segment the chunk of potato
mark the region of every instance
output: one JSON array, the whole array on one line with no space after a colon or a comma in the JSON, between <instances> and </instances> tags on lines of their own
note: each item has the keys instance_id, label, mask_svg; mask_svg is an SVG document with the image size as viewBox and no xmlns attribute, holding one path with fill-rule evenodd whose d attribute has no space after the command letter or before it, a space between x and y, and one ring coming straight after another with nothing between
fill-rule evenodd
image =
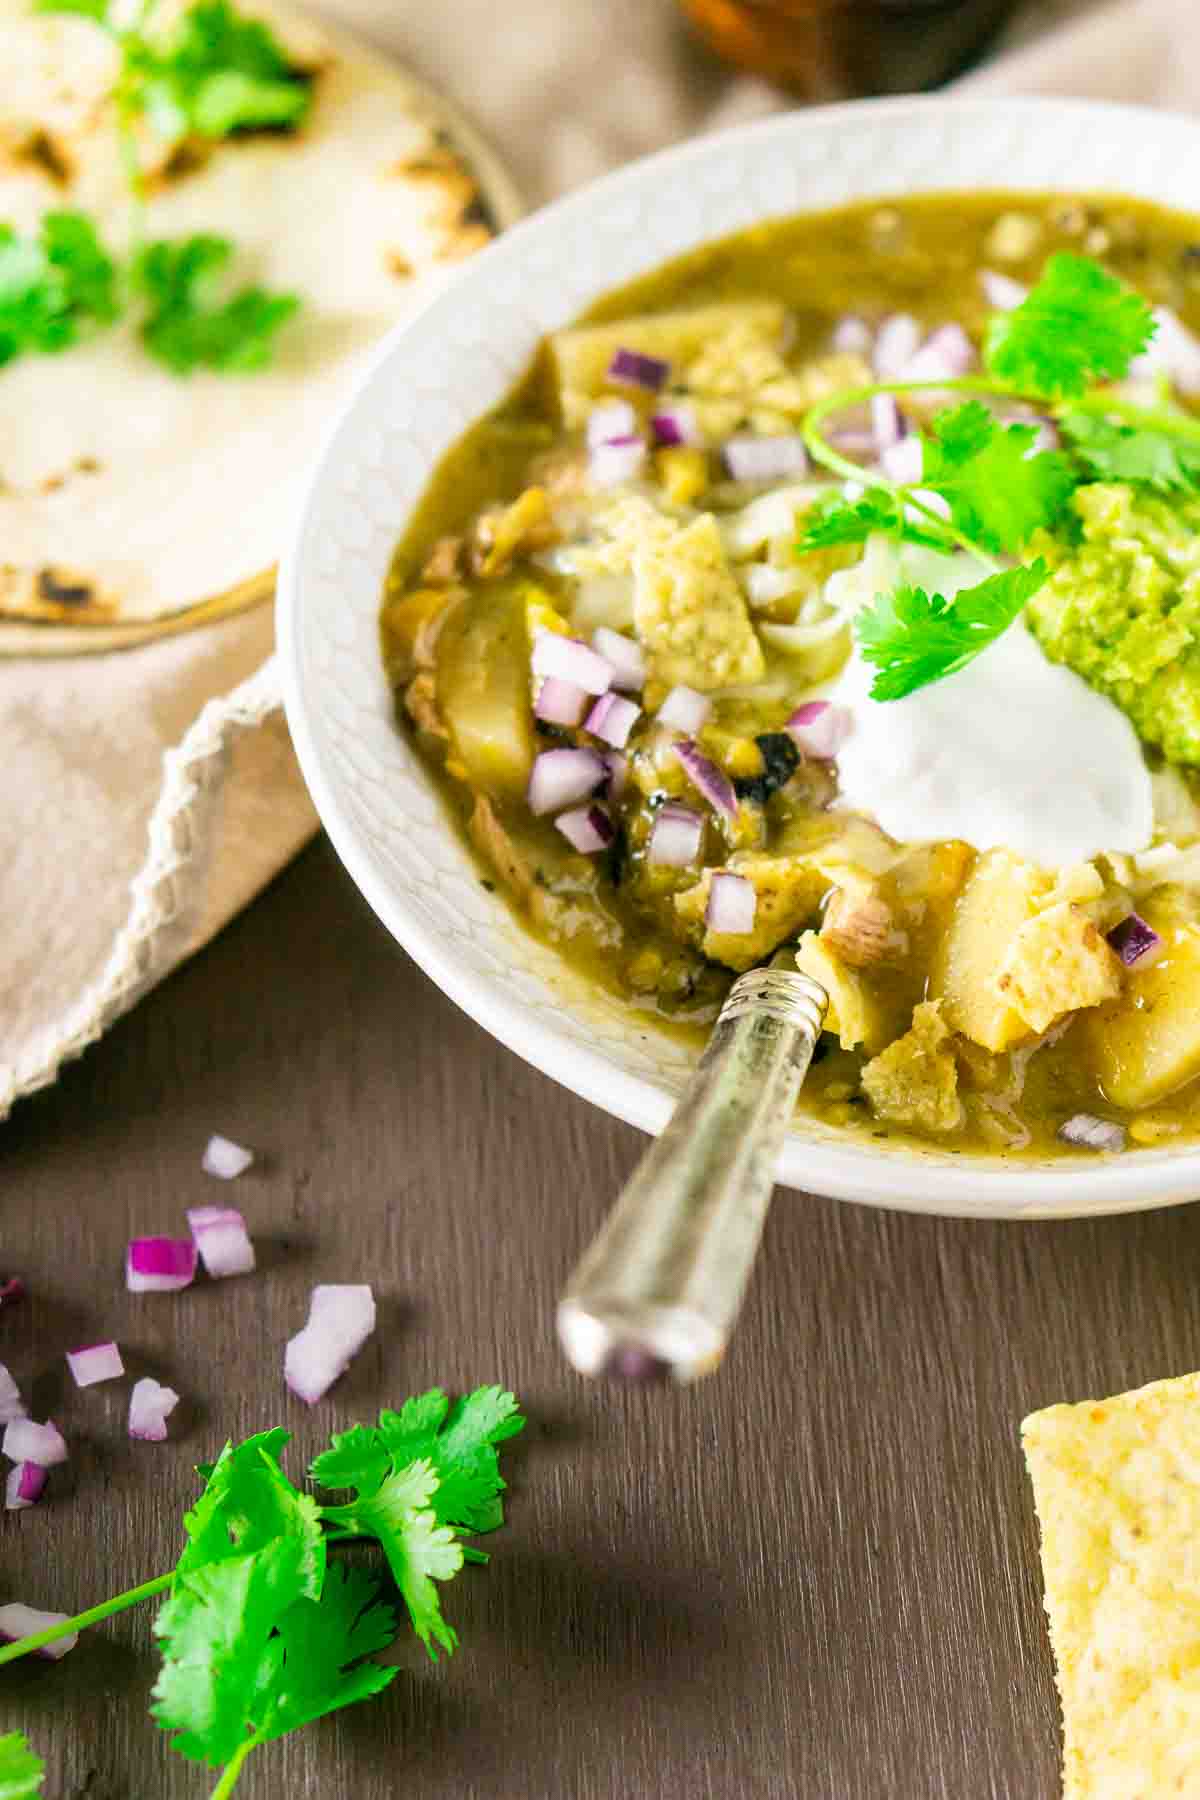
<instances>
[{"instance_id":1,"label":"chunk of potato","mask_svg":"<svg viewBox=\"0 0 1200 1800\"><path fill-rule=\"evenodd\" d=\"M1167 896L1152 896L1139 908L1146 919L1165 939L1166 947L1160 958L1145 970L1129 970L1120 999L1082 1016L1076 1028L1079 1044L1108 1100L1121 1108L1136 1109L1154 1105L1200 1074L1200 925L1187 909L1176 907Z\"/></svg>"},{"instance_id":2,"label":"chunk of potato","mask_svg":"<svg viewBox=\"0 0 1200 1800\"><path fill-rule=\"evenodd\" d=\"M773 344L783 341L788 313L781 303L768 300L718 303L686 310L642 315L613 323L586 325L553 334L549 341L551 365L557 386L563 420L569 430L584 425L593 402L610 388L606 374L616 351L623 347L669 362L672 386L685 385L689 369L721 338L737 327L754 339Z\"/></svg>"},{"instance_id":3,"label":"chunk of potato","mask_svg":"<svg viewBox=\"0 0 1200 1800\"><path fill-rule=\"evenodd\" d=\"M437 698L455 752L473 786L498 798L516 799L525 795L535 750L530 689L530 653L526 617L529 583L517 581L496 584L473 594L449 615L437 639Z\"/></svg>"},{"instance_id":4,"label":"chunk of potato","mask_svg":"<svg viewBox=\"0 0 1200 1800\"><path fill-rule=\"evenodd\" d=\"M1031 915L1033 897L1040 883L1037 868L1005 850L992 850L978 858L955 906L948 928L938 943L931 972L930 997L943 1000L943 1016L949 1026L988 1050L1002 1052L1029 1034L1029 1026L994 987L994 978L1017 931Z\"/></svg>"}]
</instances>

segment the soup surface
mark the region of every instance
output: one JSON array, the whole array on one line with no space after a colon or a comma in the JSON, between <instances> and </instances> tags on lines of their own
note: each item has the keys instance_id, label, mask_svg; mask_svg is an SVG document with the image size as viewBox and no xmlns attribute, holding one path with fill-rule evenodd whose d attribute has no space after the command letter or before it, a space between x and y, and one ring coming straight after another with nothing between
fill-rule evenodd
<instances>
[{"instance_id":1,"label":"soup surface","mask_svg":"<svg viewBox=\"0 0 1200 1800\"><path fill-rule=\"evenodd\" d=\"M1194 1132L1200 1119L1200 590L1200 223L1120 198L946 195L778 221L699 251L603 301L580 325L553 336L510 401L479 423L443 462L395 559L382 610L383 649L401 720L436 775L488 887L501 891L529 929L636 1009L702 1040L736 973L781 955L821 981L832 1005L801 1107L849 1131L1008 1154L1109 1154Z\"/></svg>"}]
</instances>

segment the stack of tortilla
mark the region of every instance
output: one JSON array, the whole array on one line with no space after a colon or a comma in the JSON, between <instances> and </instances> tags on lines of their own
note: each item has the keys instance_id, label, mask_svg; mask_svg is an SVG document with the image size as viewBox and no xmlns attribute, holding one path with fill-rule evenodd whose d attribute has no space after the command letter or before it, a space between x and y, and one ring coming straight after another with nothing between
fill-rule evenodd
<instances>
[{"instance_id":1,"label":"stack of tortilla","mask_svg":"<svg viewBox=\"0 0 1200 1800\"><path fill-rule=\"evenodd\" d=\"M268 370L236 376L201 371L182 379L145 354L133 317L57 355L25 355L0 370L0 653L56 654L109 648L201 622L266 597L301 475L353 370L380 336L424 296L431 281L517 215L518 204L508 182L467 127L409 78L353 41L313 26L268 0L238 0L238 12L267 21L295 67L314 73L313 100L306 120L295 133L252 133L170 152L146 128L141 148L148 189L146 232L152 238L216 232L237 244L231 280L299 294L302 311L282 329ZM35 235L44 212L65 206L89 212L110 250L127 253L135 220L107 98L117 62L115 46L93 23L69 16L32 15L29 0L0 0L0 220ZM156 11L156 31L185 6L172 0Z\"/></svg>"}]
</instances>

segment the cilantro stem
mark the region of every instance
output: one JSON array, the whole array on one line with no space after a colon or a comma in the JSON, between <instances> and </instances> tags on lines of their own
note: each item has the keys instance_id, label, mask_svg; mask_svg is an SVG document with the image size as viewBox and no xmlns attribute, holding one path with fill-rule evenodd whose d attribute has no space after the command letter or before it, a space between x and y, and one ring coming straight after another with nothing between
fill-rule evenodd
<instances>
[{"instance_id":1,"label":"cilantro stem","mask_svg":"<svg viewBox=\"0 0 1200 1800\"><path fill-rule=\"evenodd\" d=\"M213 1789L211 1800L225 1800L232 1793L246 1759L252 1750L259 1746L262 1740L255 1734L246 1739L226 1765L217 1786Z\"/></svg>"},{"instance_id":2,"label":"cilantro stem","mask_svg":"<svg viewBox=\"0 0 1200 1800\"><path fill-rule=\"evenodd\" d=\"M153 1579L114 1598L42 1631L16 1640L0 1649L0 1665L16 1660L154 1596L169 1587L175 1577L173 1572Z\"/></svg>"}]
</instances>

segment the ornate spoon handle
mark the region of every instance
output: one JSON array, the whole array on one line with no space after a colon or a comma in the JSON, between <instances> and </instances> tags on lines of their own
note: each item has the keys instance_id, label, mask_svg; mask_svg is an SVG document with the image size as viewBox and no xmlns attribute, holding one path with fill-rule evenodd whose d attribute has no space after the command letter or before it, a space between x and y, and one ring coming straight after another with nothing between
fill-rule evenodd
<instances>
[{"instance_id":1,"label":"ornate spoon handle","mask_svg":"<svg viewBox=\"0 0 1200 1800\"><path fill-rule=\"evenodd\" d=\"M595 1241L574 1272L558 1311L559 1338L570 1361L581 1372L644 1380L668 1374L686 1382L713 1370L725 1351L748 1281L771 1197L776 1161L827 1010L827 995L818 984L800 973L773 967L749 971L733 984L708 1046L666 1129L648 1150Z\"/></svg>"}]
</instances>

